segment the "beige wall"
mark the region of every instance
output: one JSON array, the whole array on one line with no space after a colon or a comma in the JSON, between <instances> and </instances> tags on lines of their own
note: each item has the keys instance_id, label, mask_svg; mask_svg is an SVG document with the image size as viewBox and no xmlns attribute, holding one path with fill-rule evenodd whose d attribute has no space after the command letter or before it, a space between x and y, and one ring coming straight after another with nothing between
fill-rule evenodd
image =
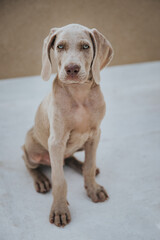
<instances>
[{"instance_id":1,"label":"beige wall","mask_svg":"<svg viewBox=\"0 0 160 240\"><path fill-rule=\"evenodd\" d=\"M115 53L114 60L112 61L112 65L116 65L146 61L151 61L160 59L160 33L159 29L160 23L160 0L74 0L0 0L0 79L20 76L35 75L40 74L41 68L41 52L43 40L48 33L50 28L55 26L58 27L71 23L79 23L87 26L91 28L94 27L103 33L110 41L114 47Z\"/></svg>"}]
</instances>

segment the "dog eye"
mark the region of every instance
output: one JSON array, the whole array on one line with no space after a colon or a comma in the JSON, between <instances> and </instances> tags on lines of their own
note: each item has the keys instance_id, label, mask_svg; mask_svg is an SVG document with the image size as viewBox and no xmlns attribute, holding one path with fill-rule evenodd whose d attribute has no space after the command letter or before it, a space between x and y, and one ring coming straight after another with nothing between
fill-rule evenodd
<instances>
[{"instance_id":1,"label":"dog eye","mask_svg":"<svg viewBox=\"0 0 160 240\"><path fill-rule=\"evenodd\" d=\"M59 49L64 49L64 45L61 44L56 47Z\"/></svg>"},{"instance_id":2,"label":"dog eye","mask_svg":"<svg viewBox=\"0 0 160 240\"><path fill-rule=\"evenodd\" d=\"M81 47L84 49L88 49L89 47L89 45L85 44Z\"/></svg>"}]
</instances>

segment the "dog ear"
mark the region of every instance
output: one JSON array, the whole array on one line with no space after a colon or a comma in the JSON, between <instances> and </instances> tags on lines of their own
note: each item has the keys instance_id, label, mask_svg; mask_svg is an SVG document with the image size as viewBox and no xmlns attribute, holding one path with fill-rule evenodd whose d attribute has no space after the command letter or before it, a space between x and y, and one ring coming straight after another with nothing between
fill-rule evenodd
<instances>
[{"instance_id":1,"label":"dog ear","mask_svg":"<svg viewBox=\"0 0 160 240\"><path fill-rule=\"evenodd\" d=\"M113 49L110 43L100 32L95 29L91 29L91 30L90 34L93 45L94 50L94 54L92 64L92 74L94 79L97 84L99 84L100 80L100 70L101 70L106 66L107 66L112 59L113 57Z\"/></svg>"},{"instance_id":2,"label":"dog ear","mask_svg":"<svg viewBox=\"0 0 160 240\"><path fill-rule=\"evenodd\" d=\"M52 65L50 53L51 48L53 45L55 41L56 36L58 29L59 28L52 28L51 30L50 28L50 32L49 34L44 40L42 54L42 68L41 73L42 79L46 81L49 80L50 77L52 72Z\"/></svg>"}]
</instances>

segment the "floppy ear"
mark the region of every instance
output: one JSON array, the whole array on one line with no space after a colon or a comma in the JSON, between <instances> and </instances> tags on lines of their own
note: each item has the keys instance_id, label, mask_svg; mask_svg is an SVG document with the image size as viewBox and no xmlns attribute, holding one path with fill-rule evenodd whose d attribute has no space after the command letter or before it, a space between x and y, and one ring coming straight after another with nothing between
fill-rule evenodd
<instances>
[{"instance_id":1,"label":"floppy ear","mask_svg":"<svg viewBox=\"0 0 160 240\"><path fill-rule=\"evenodd\" d=\"M49 34L44 40L42 54L42 68L41 73L42 79L46 81L49 80L50 77L52 72L52 66L50 54L51 47L53 46L56 36L58 29L59 28L53 28L49 30L51 31L50 32Z\"/></svg>"},{"instance_id":2,"label":"floppy ear","mask_svg":"<svg viewBox=\"0 0 160 240\"><path fill-rule=\"evenodd\" d=\"M100 70L101 70L106 66L107 66L112 59L113 55L113 49L110 43L100 32L95 29L92 29L91 32L91 37L94 49L94 53L92 65L92 74L94 79L97 84L99 84L100 80Z\"/></svg>"}]
</instances>

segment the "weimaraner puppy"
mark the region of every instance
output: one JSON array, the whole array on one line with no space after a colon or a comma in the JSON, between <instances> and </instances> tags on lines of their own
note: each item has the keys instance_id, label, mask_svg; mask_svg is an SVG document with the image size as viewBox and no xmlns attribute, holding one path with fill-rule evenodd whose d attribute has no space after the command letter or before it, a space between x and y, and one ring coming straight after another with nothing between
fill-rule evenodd
<instances>
[{"instance_id":1,"label":"weimaraner puppy","mask_svg":"<svg viewBox=\"0 0 160 240\"><path fill-rule=\"evenodd\" d=\"M39 192L44 193L50 190L51 185L47 177L40 171L39 166L44 165L51 166L51 179L54 199L50 213L49 220L57 226L64 226L69 223L71 219L67 199L67 184L64 176L63 165L66 164L83 173L84 179L84 183L88 196L95 202L104 202L108 197L107 193L103 187L96 183L95 179L96 168L96 152L100 136L100 124L105 114L105 102L100 87L100 70L104 68L111 60L113 55L113 50L110 43L100 32L95 29L90 29L78 24L71 24L60 28L52 28L49 34L44 41L42 57L42 70L41 75L44 80L49 80L53 69L57 73L50 93L40 104L36 114L34 126L28 131L23 148L24 153L23 157L27 168L33 178L36 190ZM83 163L75 159L73 154L80 150L85 150L85 159ZM53 62L51 60L51 49L52 53Z\"/></svg>"}]
</instances>

